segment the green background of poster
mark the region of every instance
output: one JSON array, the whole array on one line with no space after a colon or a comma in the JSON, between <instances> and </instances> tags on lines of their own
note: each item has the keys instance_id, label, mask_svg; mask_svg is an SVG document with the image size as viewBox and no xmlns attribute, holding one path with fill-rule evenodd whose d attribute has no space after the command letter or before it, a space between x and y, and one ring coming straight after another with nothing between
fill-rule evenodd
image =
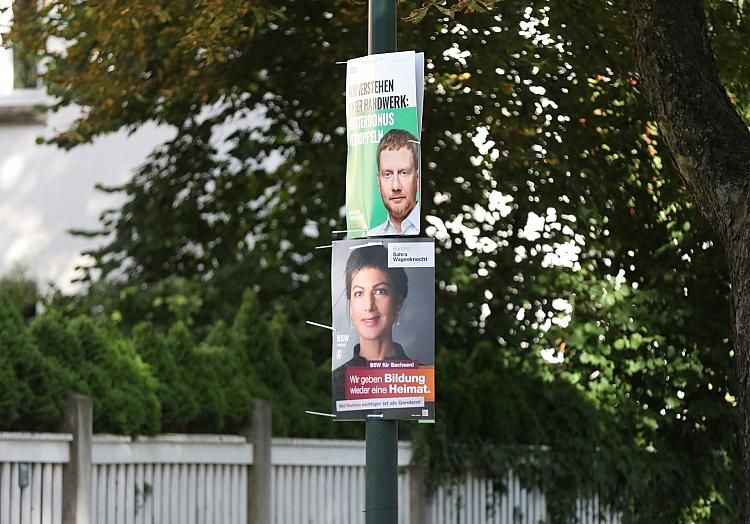
<instances>
[{"instance_id":1,"label":"green background of poster","mask_svg":"<svg viewBox=\"0 0 750 524\"><path fill-rule=\"evenodd\" d=\"M346 201L348 238L359 238L365 236L368 230L384 222L387 217L387 212L382 202L377 181L377 166L376 155L378 143L349 147L347 158ZM353 133L364 131L368 129L376 129L384 134L391 129L403 129L410 132L419 139L420 135L416 107L388 109L376 112L356 114L357 117L377 113L394 113L394 125L359 129ZM421 190L417 196L417 201L421 200ZM362 213L352 214L352 211L359 211ZM420 191L421 189L421 168L420 170Z\"/></svg>"}]
</instances>

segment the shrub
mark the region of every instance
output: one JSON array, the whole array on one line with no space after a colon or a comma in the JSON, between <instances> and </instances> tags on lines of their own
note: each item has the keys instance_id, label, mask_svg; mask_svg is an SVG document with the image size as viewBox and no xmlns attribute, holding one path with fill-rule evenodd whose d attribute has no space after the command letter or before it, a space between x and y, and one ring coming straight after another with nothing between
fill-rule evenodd
<instances>
[{"instance_id":1,"label":"shrub","mask_svg":"<svg viewBox=\"0 0 750 524\"><path fill-rule=\"evenodd\" d=\"M72 372L76 371L85 357L83 350L78 340L71 331L66 328L66 321L57 311L51 311L34 319L30 326L30 333L35 343L42 353L49 358L54 360ZM83 390L78 393L85 393Z\"/></svg>"},{"instance_id":2,"label":"shrub","mask_svg":"<svg viewBox=\"0 0 750 524\"><path fill-rule=\"evenodd\" d=\"M4 355L0 352L0 430L6 431L11 429L18 418L19 414L19 408L22 396L21 391L22 387L18 380L12 367Z\"/></svg>"},{"instance_id":3,"label":"shrub","mask_svg":"<svg viewBox=\"0 0 750 524\"><path fill-rule=\"evenodd\" d=\"M274 431L279 435L288 435L294 425L302 427L305 407L305 399L293 382L289 368L281 354L280 334L262 314L256 294L249 290L243 295L243 302L234 321L231 340L233 352L237 355L249 379L255 386L252 391L255 396L271 400L273 404L273 417Z\"/></svg>"},{"instance_id":4,"label":"shrub","mask_svg":"<svg viewBox=\"0 0 750 524\"><path fill-rule=\"evenodd\" d=\"M196 415L191 419L187 421L187 430L196 432L222 433L225 429L226 416L228 409L225 391L222 385L226 373L236 372L236 368L232 369L227 349L220 347L201 346L193 349L187 368L187 376L189 385L196 395L198 407Z\"/></svg>"},{"instance_id":5,"label":"shrub","mask_svg":"<svg viewBox=\"0 0 750 524\"><path fill-rule=\"evenodd\" d=\"M75 377L40 352L24 324L19 312L5 296L0 294L0 353L13 370L16 378L16 389L21 399L17 411L17 420L10 426L14 429L20 429L41 431L54 429L59 423L65 409L68 393L75 388Z\"/></svg>"},{"instance_id":6,"label":"shrub","mask_svg":"<svg viewBox=\"0 0 750 524\"><path fill-rule=\"evenodd\" d=\"M27 276L25 267L17 266L0 278L0 294L3 294L14 308L27 320L35 316L36 312L36 306L39 296L36 282L31 278Z\"/></svg>"},{"instance_id":7,"label":"shrub","mask_svg":"<svg viewBox=\"0 0 750 524\"><path fill-rule=\"evenodd\" d=\"M209 327L200 327L178 320L165 332L154 322L140 322L128 336L120 324L83 316L67 319L59 310L53 309L34 319L27 328L15 307L0 295L0 429L51 430L59 425L70 392L86 394L94 400L94 431L124 434L147 434L159 431L217 433L242 431L250 421L253 397L272 401L275 435L328 436L347 433L355 425L334 425L328 420L305 415L305 409L327 410L329 406L330 365L317 367L283 314L264 311L254 293L248 290L231 326L220 320ZM194 334L208 332L202 343Z\"/></svg>"},{"instance_id":8,"label":"shrub","mask_svg":"<svg viewBox=\"0 0 750 524\"><path fill-rule=\"evenodd\" d=\"M133 330L133 340L136 351L150 367L157 381L157 387L156 391L161 408L161 425L163 431L174 432L181 432L186 430L189 421L197 417L199 406L196 400L196 393L189 383L186 370L185 358L181 356L179 365L175 355L180 355L184 349L185 337L172 336L166 337L158 332L151 323L141 323Z\"/></svg>"},{"instance_id":9,"label":"shrub","mask_svg":"<svg viewBox=\"0 0 750 524\"><path fill-rule=\"evenodd\" d=\"M157 382L147 364L143 362L134 349L132 341L125 339L113 329L104 327L85 317L79 317L72 320L68 326L68 330L77 340L82 350L84 358L78 364L78 372L89 386L94 401L94 423L95 431L131 434L145 433L150 434L158 432L160 428L160 407L157 394Z\"/></svg>"}]
</instances>

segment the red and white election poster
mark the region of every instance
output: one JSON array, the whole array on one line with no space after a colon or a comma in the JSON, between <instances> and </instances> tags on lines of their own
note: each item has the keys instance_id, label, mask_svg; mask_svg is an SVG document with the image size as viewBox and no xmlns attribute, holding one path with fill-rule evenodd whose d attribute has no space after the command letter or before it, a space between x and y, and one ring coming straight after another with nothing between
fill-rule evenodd
<instances>
[{"instance_id":1,"label":"red and white election poster","mask_svg":"<svg viewBox=\"0 0 750 524\"><path fill-rule=\"evenodd\" d=\"M433 240L424 238L346 240L334 242L331 273L333 333L332 352L332 407L337 419L364 419L370 414L380 414L387 419L404 419L434 421L435 415L435 337L434 322L435 302L434 285L435 252Z\"/></svg>"}]
</instances>

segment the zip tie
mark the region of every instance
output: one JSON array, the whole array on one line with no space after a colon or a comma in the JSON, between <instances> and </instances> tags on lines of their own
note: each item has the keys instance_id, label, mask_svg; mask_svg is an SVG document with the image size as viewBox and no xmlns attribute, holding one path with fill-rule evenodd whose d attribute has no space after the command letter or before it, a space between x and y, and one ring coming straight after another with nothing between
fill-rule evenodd
<instances>
[{"instance_id":1,"label":"zip tie","mask_svg":"<svg viewBox=\"0 0 750 524\"><path fill-rule=\"evenodd\" d=\"M380 241L378 242L369 242L365 244L358 245L352 246L349 247L349 250L353 250L372 246L382 246L384 242Z\"/></svg>"},{"instance_id":2,"label":"zip tie","mask_svg":"<svg viewBox=\"0 0 750 524\"><path fill-rule=\"evenodd\" d=\"M368 414L367 417L368 419L373 418L380 418L380 419L384 418L384 414L380 413L382 414Z\"/></svg>"},{"instance_id":3,"label":"zip tie","mask_svg":"<svg viewBox=\"0 0 750 524\"><path fill-rule=\"evenodd\" d=\"M318 412L307 410L305 410L305 413L313 415L335 418L338 417L334 414L331 414Z\"/></svg>"},{"instance_id":4,"label":"zip tie","mask_svg":"<svg viewBox=\"0 0 750 524\"><path fill-rule=\"evenodd\" d=\"M315 249L322 249L331 248L333 247L332 243L331 245L326 245L316 246Z\"/></svg>"},{"instance_id":5,"label":"zip tie","mask_svg":"<svg viewBox=\"0 0 750 524\"><path fill-rule=\"evenodd\" d=\"M311 321L307 320L309 321L306 321L307 324L322 328L327 329L331 331L336 331L334 327L329 326Z\"/></svg>"}]
</instances>

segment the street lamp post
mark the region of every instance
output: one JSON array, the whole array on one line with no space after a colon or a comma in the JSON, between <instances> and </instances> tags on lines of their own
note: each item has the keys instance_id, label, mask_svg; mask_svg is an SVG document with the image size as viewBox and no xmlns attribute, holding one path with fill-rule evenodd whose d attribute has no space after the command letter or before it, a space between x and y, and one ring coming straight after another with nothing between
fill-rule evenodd
<instances>
[{"instance_id":1,"label":"street lamp post","mask_svg":"<svg viewBox=\"0 0 750 524\"><path fill-rule=\"evenodd\" d=\"M373 54L393 52L397 51L396 25L397 19L396 0L369 0L368 17L368 54Z\"/></svg>"},{"instance_id":2,"label":"street lamp post","mask_svg":"<svg viewBox=\"0 0 750 524\"><path fill-rule=\"evenodd\" d=\"M366 524L398 524L398 478L397 467L398 421L369 416L366 423L366 475L365 502ZM368 19L368 54L396 52L397 0L369 0Z\"/></svg>"}]
</instances>

